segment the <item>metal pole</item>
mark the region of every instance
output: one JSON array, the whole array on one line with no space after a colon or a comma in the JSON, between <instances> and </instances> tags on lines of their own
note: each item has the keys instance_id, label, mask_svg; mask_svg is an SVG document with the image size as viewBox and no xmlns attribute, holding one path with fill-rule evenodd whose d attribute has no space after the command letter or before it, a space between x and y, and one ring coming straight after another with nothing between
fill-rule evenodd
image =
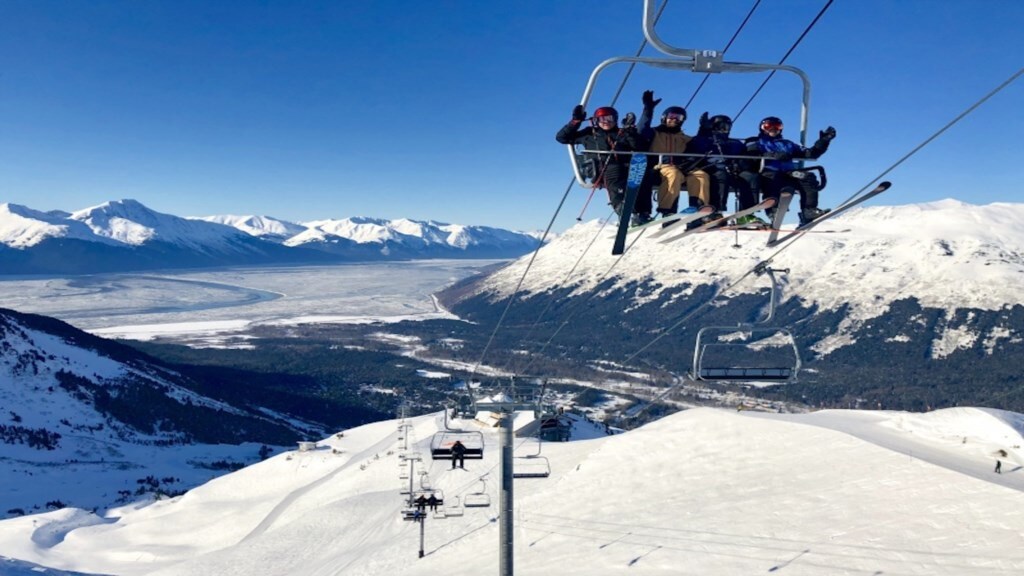
<instances>
[{"instance_id":1,"label":"metal pole","mask_svg":"<svg viewBox=\"0 0 1024 576\"><path fill-rule=\"evenodd\" d=\"M513 437L513 420L514 410L508 409L502 418L501 443L501 464L502 470L500 494L500 513L499 536L501 542L499 552L500 576L513 576L513 570Z\"/></svg>"},{"instance_id":2,"label":"metal pole","mask_svg":"<svg viewBox=\"0 0 1024 576\"><path fill-rule=\"evenodd\" d=\"M413 492L414 484L413 479L414 465L415 459L409 459L409 507L413 507L414 497L414 490Z\"/></svg>"},{"instance_id":3,"label":"metal pole","mask_svg":"<svg viewBox=\"0 0 1024 576\"><path fill-rule=\"evenodd\" d=\"M420 537L419 558L424 558L424 546L425 526L426 516L425 511L419 519L420 527Z\"/></svg>"}]
</instances>

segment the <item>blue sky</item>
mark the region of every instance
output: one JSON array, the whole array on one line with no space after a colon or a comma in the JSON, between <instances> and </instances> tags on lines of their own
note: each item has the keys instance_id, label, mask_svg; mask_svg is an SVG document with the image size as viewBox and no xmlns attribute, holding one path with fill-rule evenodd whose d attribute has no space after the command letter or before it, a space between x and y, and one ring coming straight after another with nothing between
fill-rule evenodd
<instances>
[{"instance_id":1,"label":"blue sky","mask_svg":"<svg viewBox=\"0 0 1024 576\"><path fill-rule=\"evenodd\" d=\"M42 209L76 210L119 198L134 198L156 210L180 215L263 214L294 221L353 216L403 217L519 229L544 229L572 177L566 153L552 138L581 96L592 69L608 57L633 55L643 41L641 0L529 0L500 3L464 1L284 2L109 2L0 0L0 200ZM1013 0L837 0L786 63L805 69L813 83L810 119L813 134L830 124L839 135L822 161L831 175L821 205L832 206L856 191L976 100L1024 66L1024 3ZM879 203L906 204L952 197L973 203L1022 200L1024 174L1020 140L1024 130L1024 81L1022 77L887 177L896 184ZM776 63L826 1L764 0L725 58L730 61ZM754 2L670 0L657 29L664 40L680 48L722 49ZM786 136L797 139L800 84L790 75L778 75L736 122L734 136L752 135L761 116L779 115L787 122ZM684 130L693 134L700 111L735 115L764 78L758 73L713 76L692 105ZM703 76L643 67L634 72L617 107L638 112L641 91L650 88L668 104L685 104ZM620 64L602 75L590 108L609 102L627 69ZM560 231L573 223L589 192L576 186L554 227ZM607 216L602 192L598 192L585 218Z\"/></svg>"}]
</instances>

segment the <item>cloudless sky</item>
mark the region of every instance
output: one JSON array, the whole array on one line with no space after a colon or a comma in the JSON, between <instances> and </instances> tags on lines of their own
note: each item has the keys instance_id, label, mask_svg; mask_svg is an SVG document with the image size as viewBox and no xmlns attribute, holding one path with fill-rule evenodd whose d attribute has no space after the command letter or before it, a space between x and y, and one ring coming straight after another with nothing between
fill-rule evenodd
<instances>
[{"instance_id":1,"label":"cloudless sky","mask_svg":"<svg viewBox=\"0 0 1024 576\"><path fill-rule=\"evenodd\" d=\"M111 200L131 197L158 211L179 215L260 214L296 221L354 216L400 217L533 230L547 226L572 176L566 150L552 139L582 95L593 67L609 57L634 55L642 43L642 0L404 1L106 1L0 0L0 200L43 210L77 210ZM822 161L831 176L821 205L833 206L863 186L939 128L1024 66L1024 2L1013 0L836 0L786 63L806 70L812 81L811 131L834 125L839 135ZM887 177L896 184L878 203L906 204L952 197L971 203L1023 200L1024 77L1019 79ZM764 0L725 57L732 62L776 63L825 4L825 0ZM723 49L754 2L670 0L656 28L662 39L678 48ZM761 116L778 115L786 121L786 137L798 139L800 86L793 75L779 73L736 123L734 137L754 135ZM687 103L703 75L638 66L616 104L620 111L640 111L640 93L650 87L666 105ZM764 78L765 74L714 75L693 103L684 131L693 134L700 111L735 115ZM628 67L617 64L602 74L589 108L609 103ZM589 192L575 185L555 225L556 232L573 224ZM607 216L604 192L598 191L584 218ZM649 46L644 56L664 57Z\"/></svg>"}]
</instances>

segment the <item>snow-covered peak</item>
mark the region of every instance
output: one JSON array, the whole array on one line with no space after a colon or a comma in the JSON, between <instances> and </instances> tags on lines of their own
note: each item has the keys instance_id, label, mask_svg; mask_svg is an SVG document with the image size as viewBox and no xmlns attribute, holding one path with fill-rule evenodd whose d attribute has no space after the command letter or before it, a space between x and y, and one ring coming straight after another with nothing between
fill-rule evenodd
<instances>
[{"instance_id":1,"label":"snow-covered peak","mask_svg":"<svg viewBox=\"0 0 1024 576\"><path fill-rule=\"evenodd\" d=\"M255 237L283 239L289 238L299 234L306 230L306 226L268 216L246 215L215 215L200 217L190 217L191 220L198 220L217 223L233 227Z\"/></svg>"},{"instance_id":2,"label":"snow-covered peak","mask_svg":"<svg viewBox=\"0 0 1024 576\"><path fill-rule=\"evenodd\" d=\"M31 247L48 238L64 238L97 240L89 227L80 222L68 219L69 214L60 211L46 212L39 211L17 204L5 203L0 205L0 243L15 248Z\"/></svg>"},{"instance_id":3,"label":"snow-covered peak","mask_svg":"<svg viewBox=\"0 0 1024 576\"><path fill-rule=\"evenodd\" d=\"M137 246L153 240L189 246L203 246L211 244L217 244L226 239L239 236L240 232L228 226L211 222L191 220L154 211L135 200L126 199L109 202L73 213L70 218L85 224L98 236L112 239L127 244Z\"/></svg>"}]
</instances>

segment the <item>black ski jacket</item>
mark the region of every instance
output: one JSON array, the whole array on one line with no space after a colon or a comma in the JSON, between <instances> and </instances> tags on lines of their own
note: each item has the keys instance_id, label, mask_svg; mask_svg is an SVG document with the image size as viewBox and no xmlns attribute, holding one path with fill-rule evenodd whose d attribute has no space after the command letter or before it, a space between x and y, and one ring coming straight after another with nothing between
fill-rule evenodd
<instances>
[{"instance_id":1,"label":"black ski jacket","mask_svg":"<svg viewBox=\"0 0 1024 576\"><path fill-rule=\"evenodd\" d=\"M605 131L598 127L589 126L581 129L579 122L570 122L560 129L555 137L559 143L570 145L581 145L587 150L612 151L622 151L629 152L643 150L645 147L635 127L617 128L612 131ZM632 155L625 154L623 155L614 155L610 161L619 164L629 164ZM596 154L586 154L587 158L602 161L608 155Z\"/></svg>"}]
</instances>

